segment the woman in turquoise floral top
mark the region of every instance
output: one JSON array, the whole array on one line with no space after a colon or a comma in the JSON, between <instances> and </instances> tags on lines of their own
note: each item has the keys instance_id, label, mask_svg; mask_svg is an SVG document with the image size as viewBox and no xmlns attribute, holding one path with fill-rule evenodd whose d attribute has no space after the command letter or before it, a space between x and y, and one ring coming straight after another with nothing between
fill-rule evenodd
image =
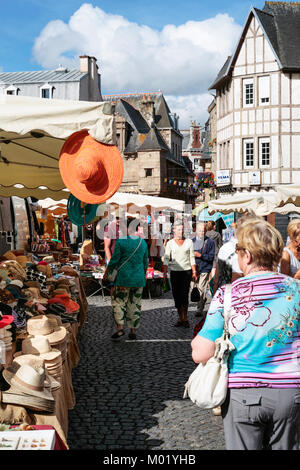
<instances>
[{"instance_id":1,"label":"woman in turquoise floral top","mask_svg":"<svg viewBox=\"0 0 300 470\"><path fill-rule=\"evenodd\" d=\"M284 450L299 449L300 441L300 281L277 272L277 266L282 254L283 242L279 232L267 222L257 219L241 224L236 233L238 242L236 246L240 268L245 276L232 283L231 315L229 323L230 339L235 348L230 354L228 364L229 373L227 398L222 407L222 413L227 449L236 450L280 449ZM222 335L224 323L223 313L224 293L224 285L216 293L211 303L204 326L192 342L192 357L196 363L204 363L214 354L215 340Z\"/></svg>"},{"instance_id":2,"label":"woman in turquoise floral top","mask_svg":"<svg viewBox=\"0 0 300 470\"><path fill-rule=\"evenodd\" d=\"M127 322L127 326L131 329L128 338L132 340L136 339L136 330L140 325L142 293L146 282L145 276L148 266L148 248L145 240L135 235L137 228L137 223L136 219L128 218L127 223L128 236L124 238L117 238L113 254L108 265L108 273L117 268L118 272L114 284L112 296L112 306L115 320L117 327L117 331L112 335L112 339L120 339L124 334L124 329L125 317Z\"/></svg>"}]
</instances>

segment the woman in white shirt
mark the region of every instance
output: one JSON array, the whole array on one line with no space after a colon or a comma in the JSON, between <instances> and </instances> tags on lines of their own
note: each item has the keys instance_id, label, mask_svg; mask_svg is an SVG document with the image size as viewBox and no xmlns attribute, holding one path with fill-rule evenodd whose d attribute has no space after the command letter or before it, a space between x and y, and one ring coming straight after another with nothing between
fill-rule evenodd
<instances>
[{"instance_id":1,"label":"woman in white shirt","mask_svg":"<svg viewBox=\"0 0 300 470\"><path fill-rule=\"evenodd\" d=\"M177 326L189 327L188 317L187 319L190 284L191 280L197 281L197 274L193 243L191 239L186 239L184 236L184 228L182 222L178 222L174 224L174 238L167 243L164 258L164 275L166 278L168 266L170 269L170 277L172 292L179 318L177 322L174 326L179 327Z\"/></svg>"}]
</instances>

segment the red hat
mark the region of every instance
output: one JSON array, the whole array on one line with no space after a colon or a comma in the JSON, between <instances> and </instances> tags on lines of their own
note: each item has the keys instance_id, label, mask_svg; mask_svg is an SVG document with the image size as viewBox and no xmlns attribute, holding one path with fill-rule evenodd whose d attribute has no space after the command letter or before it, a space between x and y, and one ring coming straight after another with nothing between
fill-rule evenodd
<instances>
[{"instance_id":1,"label":"red hat","mask_svg":"<svg viewBox=\"0 0 300 470\"><path fill-rule=\"evenodd\" d=\"M123 162L121 154L116 146L104 144L97 141L89 135L87 130L83 130L72 134L65 142L60 152L59 165L61 176L66 186L75 197L83 202L91 204L99 204L109 199L119 188L122 182L123 176Z\"/></svg>"},{"instance_id":2,"label":"red hat","mask_svg":"<svg viewBox=\"0 0 300 470\"><path fill-rule=\"evenodd\" d=\"M11 315L2 315L1 311L0 314L0 329L1 329L9 325L14 321L14 317Z\"/></svg>"},{"instance_id":3,"label":"red hat","mask_svg":"<svg viewBox=\"0 0 300 470\"><path fill-rule=\"evenodd\" d=\"M80 309L80 305L76 302L71 299L68 294L57 294L52 298L48 300L48 304L50 304L57 303L62 305L66 308L66 312L68 313L72 313L77 311Z\"/></svg>"}]
</instances>

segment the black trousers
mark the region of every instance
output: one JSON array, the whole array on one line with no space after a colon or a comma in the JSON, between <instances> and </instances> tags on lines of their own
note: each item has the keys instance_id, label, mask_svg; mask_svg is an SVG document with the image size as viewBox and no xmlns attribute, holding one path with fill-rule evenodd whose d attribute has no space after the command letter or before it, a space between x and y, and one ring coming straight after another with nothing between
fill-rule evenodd
<instances>
[{"instance_id":1,"label":"black trousers","mask_svg":"<svg viewBox=\"0 0 300 470\"><path fill-rule=\"evenodd\" d=\"M171 287L173 296L175 303L175 307L178 309L182 307L188 307L189 301L189 297L190 285L192 278L192 270L182 271L172 271L171 269L170 275Z\"/></svg>"}]
</instances>

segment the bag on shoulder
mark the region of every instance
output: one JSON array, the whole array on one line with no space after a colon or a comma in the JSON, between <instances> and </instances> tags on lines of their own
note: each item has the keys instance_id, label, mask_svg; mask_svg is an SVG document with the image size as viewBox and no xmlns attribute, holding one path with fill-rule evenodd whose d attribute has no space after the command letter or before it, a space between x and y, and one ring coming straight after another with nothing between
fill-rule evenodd
<instances>
[{"instance_id":1,"label":"bag on shoulder","mask_svg":"<svg viewBox=\"0 0 300 470\"><path fill-rule=\"evenodd\" d=\"M235 349L229 338L228 323L230 315L231 305L231 285L226 285L224 301L224 329L222 337L216 339L215 343L216 347L214 356L207 361L206 364L199 364L190 376L186 383L183 398L189 397L193 403L203 409L212 409L224 403L227 394L228 380L228 368L227 363L230 352Z\"/></svg>"}]
</instances>

